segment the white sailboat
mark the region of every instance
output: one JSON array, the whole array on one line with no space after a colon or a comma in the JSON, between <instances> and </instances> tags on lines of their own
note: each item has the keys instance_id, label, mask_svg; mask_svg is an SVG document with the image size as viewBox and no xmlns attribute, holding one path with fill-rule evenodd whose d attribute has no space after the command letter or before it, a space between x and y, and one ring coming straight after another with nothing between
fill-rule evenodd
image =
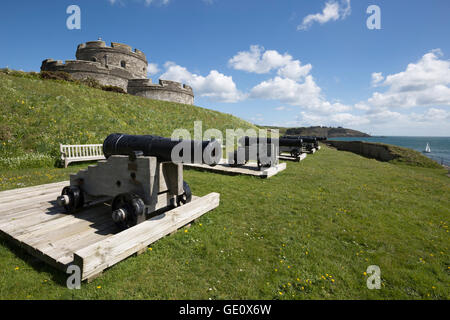
<instances>
[{"instance_id":1,"label":"white sailboat","mask_svg":"<svg viewBox=\"0 0 450 320\"><path fill-rule=\"evenodd\" d=\"M431 151L429 144L428 142L425 149L423 152L426 153L430 153Z\"/></svg>"}]
</instances>

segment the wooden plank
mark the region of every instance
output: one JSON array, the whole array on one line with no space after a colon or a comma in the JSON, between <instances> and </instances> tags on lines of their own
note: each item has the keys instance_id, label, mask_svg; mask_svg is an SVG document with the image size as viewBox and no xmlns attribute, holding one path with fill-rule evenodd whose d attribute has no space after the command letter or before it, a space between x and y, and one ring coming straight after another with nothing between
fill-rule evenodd
<instances>
[{"instance_id":1,"label":"wooden plank","mask_svg":"<svg viewBox=\"0 0 450 320\"><path fill-rule=\"evenodd\" d=\"M161 215L148 220L140 224L92 245L75 252L74 257L74 263L81 267L83 280L89 279L103 271L105 269L130 256L157 240L213 209L219 205L220 197L219 193L211 193L187 204L169 211Z\"/></svg>"},{"instance_id":2,"label":"wooden plank","mask_svg":"<svg viewBox=\"0 0 450 320\"><path fill-rule=\"evenodd\" d=\"M98 207L93 209L94 215L87 219L74 217L77 221L68 225L61 225L55 229L50 233L45 234L39 233L42 236L35 236L27 237L27 243L40 250L44 252L49 243L57 242L59 240L66 239L71 237L76 236L85 232L94 232L100 228L105 224L112 220L110 212L110 208L101 208L101 211ZM19 241L21 239L18 237Z\"/></svg>"},{"instance_id":3,"label":"wooden plank","mask_svg":"<svg viewBox=\"0 0 450 320\"><path fill-rule=\"evenodd\" d=\"M45 210L50 207L53 207L53 204L56 204L56 201L52 200L48 201L38 202L35 202L23 204L12 209L7 209L3 210L2 206L0 204L0 218L4 216L4 215L8 215L12 213L16 213L19 215L24 211L31 209L35 209L40 208L43 210ZM55 200L56 198L56 193L55 195Z\"/></svg>"},{"instance_id":4,"label":"wooden plank","mask_svg":"<svg viewBox=\"0 0 450 320\"><path fill-rule=\"evenodd\" d=\"M55 219L48 220L43 223L34 223L33 225L26 227L16 226L2 226L2 230L12 234L14 232L14 237L21 241L26 241L31 238L35 242L41 238L51 238L51 233L63 228L69 229L74 224L83 224L90 223L96 219L98 215L99 207L97 206L92 206L75 215L70 215L66 214ZM41 214L36 216L36 220L42 219L46 219L45 215Z\"/></svg>"},{"instance_id":5,"label":"wooden plank","mask_svg":"<svg viewBox=\"0 0 450 320\"><path fill-rule=\"evenodd\" d=\"M33 226L39 224L66 216L67 214L62 212L58 213L45 214L46 208L42 207L40 208L36 208L24 211L20 216L14 216L8 219L5 219L0 222L0 229L6 232L13 234L20 231Z\"/></svg>"},{"instance_id":6,"label":"wooden plank","mask_svg":"<svg viewBox=\"0 0 450 320\"><path fill-rule=\"evenodd\" d=\"M67 185L69 185L69 181L63 181L59 182L48 184L29 187L12 189L11 190L1 191L0 194L0 204L4 196L15 195L23 194L26 194L33 191L52 188L54 186L58 186L62 188Z\"/></svg>"},{"instance_id":7,"label":"wooden plank","mask_svg":"<svg viewBox=\"0 0 450 320\"><path fill-rule=\"evenodd\" d=\"M0 206L1 206L8 203L17 201L17 200L26 198L31 200L31 199L48 194L54 193L59 194L60 194L63 188L63 187L57 185L48 188L35 190L36 191L31 191L25 194L21 195L14 194L1 197L0 202ZM56 195L55 198L56 200Z\"/></svg>"},{"instance_id":8,"label":"wooden plank","mask_svg":"<svg viewBox=\"0 0 450 320\"><path fill-rule=\"evenodd\" d=\"M258 170L256 163L250 162L244 166L236 167L231 166L227 164L226 160L222 160L221 163L213 167L208 165L202 164L184 164L185 168L192 168L212 172L225 174L232 175L245 175L256 176L262 178L267 178L272 176L286 169L286 163L280 163L275 166L266 169Z\"/></svg>"},{"instance_id":9,"label":"wooden plank","mask_svg":"<svg viewBox=\"0 0 450 320\"><path fill-rule=\"evenodd\" d=\"M296 157L293 157L289 155L282 154L278 156L279 161L280 160L291 161L298 162L304 160L307 156L307 154L305 153L303 153Z\"/></svg>"},{"instance_id":10,"label":"wooden plank","mask_svg":"<svg viewBox=\"0 0 450 320\"><path fill-rule=\"evenodd\" d=\"M18 207L29 204L30 205L37 203L48 202L56 200L57 194L55 193L49 193L51 194L46 194L34 197L35 198L30 199L26 198L26 197L16 201L10 202L3 204L1 204L0 209L0 213L11 210L15 210Z\"/></svg>"},{"instance_id":11,"label":"wooden plank","mask_svg":"<svg viewBox=\"0 0 450 320\"><path fill-rule=\"evenodd\" d=\"M262 177L269 178L286 169L286 163L280 163L273 167L269 168L265 170L264 171L264 176Z\"/></svg>"},{"instance_id":12,"label":"wooden plank","mask_svg":"<svg viewBox=\"0 0 450 320\"><path fill-rule=\"evenodd\" d=\"M0 233L34 256L63 271L73 262L75 257L74 253L96 245L120 234L110 216L110 207L103 205L89 207L75 215L67 215L62 209L55 206L55 200L63 186L70 185L66 180L58 183L25 188L21 190L12 190L6 193L0 193L8 196L3 198L6 202L0 205ZM193 202L169 211L142 224L152 221L161 227L149 235L144 231L139 235L136 243L134 234L129 231L142 225L126 230L130 234L122 236L125 239L119 248L113 250L111 258L106 265L110 266L136 252L145 249L147 245L168 233L179 228L200 216L204 213L218 206L219 200L219 194L211 194L202 198L193 196ZM84 280L100 274L105 267L99 266L92 262L86 265L88 271L91 266L93 271L86 274ZM33 195L27 200L25 196L28 190ZM18 201L9 201L17 197Z\"/></svg>"},{"instance_id":13,"label":"wooden plank","mask_svg":"<svg viewBox=\"0 0 450 320\"><path fill-rule=\"evenodd\" d=\"M117 233L118 229L112 220L106 223L98 230L91 229L86 232L80 234L75 237L70 237L57 242L51 243L56 247L51 250L44 248L42 251L60 263L67 264L73 262L74 258L73 253L81 249L91 245L99 242Z\"/></svg>"},{"instance_id":14,"label":"wooden plank","mask_svg":"<svg viewBox=\"0 0 450 320\"><path fill-rule=\"evenodd\" d=\"M56 261L52 258L40 252L34 248L24 243L22 243L7 233L6 233L1 230L0 231L0 236L1 236L6 239L10 242L23 249L33 256L56 268L65 272L67 268L67 265L62 264Z\"/></svg>"}]
</instances>

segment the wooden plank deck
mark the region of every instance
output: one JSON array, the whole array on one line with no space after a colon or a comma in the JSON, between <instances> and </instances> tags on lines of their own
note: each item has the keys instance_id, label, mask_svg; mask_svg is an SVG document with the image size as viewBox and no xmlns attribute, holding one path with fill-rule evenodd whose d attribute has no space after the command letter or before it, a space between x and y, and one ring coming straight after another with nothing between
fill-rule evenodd
<instances>
[{"instance_id":1,"label":"wooden plank deck","mask_svg":"<svg viewBox=\"0 0 450 320\"><path fill-rule=\"evenodd\" d=\"M93 278L107 268L135 253L139 252L153 242L173 232L218 206L220 197L219 193L211 193L203 197L193 197L192 202L180 207L168 211L127 230L120 232L112 221L110 208L108 204L102 203L89 207L73 215L66 214L63 209L57 207L55 199L60 193L63 187L69 185L68 181L0 192L0 234L38 258L51 265L65 272L68 266L75 263L81 267L83 280Z\"/></svg>"},{"instance_id":2,"label":"wooden plank deck","mask_svg":"<svg viewBox=\"0 0 450 320\"><path fill-rule=\"evenodd\" d=\"M280 172L286 169L286 163L280 163L275 166L266 169L258 170L256 162L250 162L243 166L238 167L234 167L229 165L226 160L222 160L220 163L213 167L205 164L184 164L184 168L190 168L197 169L202 171L206 171L224 174L233 175L247 175L254 176L262 178L268 178L275 175Z\"/></svg>"},{"instance_id":3,"label":"wooden plank deck","mask_svg":"<svg viewBox=\"0 0 450 320\"><path fill-rule=\"evenodd\" d=\"M278 158L279 160L290 161L298 162L304 160L307 156L307 154L305 153L303 153L296 157L294 157L289 155L283 154L278 156Z\"/></svg>"}]
</instances>

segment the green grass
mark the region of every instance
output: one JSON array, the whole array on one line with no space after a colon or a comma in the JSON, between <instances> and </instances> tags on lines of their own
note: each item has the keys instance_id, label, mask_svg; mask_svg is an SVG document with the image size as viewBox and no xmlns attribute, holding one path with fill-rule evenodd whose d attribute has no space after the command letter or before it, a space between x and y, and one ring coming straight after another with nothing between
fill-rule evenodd
<instances>
[{"instance_id":1,"label":"green grass","mask_svg":"<svg viewBox=\"0 0 450 320\"><path fill-rule=\"evenodd\" d=\"M215 191L222 195L219 208L205 214L186 232L182 231L158 241L144 254L126 259L109 269L92 283L82 285L82 290L68 290L65 286L66 276L4 241L0 244L0 298L5 299L295 299L449 299L450 264L448 222L450 211L450 181L444 170L385 163L326 147L299 163L288 162L286 170L267 180L245 176L228 176L185 169L185 178L197 196ZM0 190L39 184L66 179L69 172L75 172L86 165L78 165L67 169L52 168L0 171ZM365 271L369 265L377 265L381 267L382 290L367 290Z\"/></svg>"},{"instance_id":2,"label":"green grass","mask_svg":"<svg viewBox=\"0 0 450 320\"><path fill-rule=\"evenodd\" d=\"M111 133L118 132L133 134L152 134L170 137L173 131L178 128L184 128L193 133L194 121L202 121L203 131L213 127L224 132L226 128L258 129L251 124L231 115L199 107L149 99L91 88L85 85L55 80L42 80L35 74L12 71L7 75L4 70L0 75L0 168L10 169L12 164L18 168L52 166L59 157L59 144L77 144L100 143Z\"/></svg>"},{"instance_id":3,"label":"green grass","mask_svg":"<svg viewBox=\"0 0 450 320\"><path fill-rule=\"evenodd\" d=\"M392 163L403 164L414 166L424 167L431 168L438 168L442 167L441 165L419 152L414 150L393 145L385 144L381 144L386 146L390 153L397 157L393 160L391 160Z\"/></svg>"}]
</instances>

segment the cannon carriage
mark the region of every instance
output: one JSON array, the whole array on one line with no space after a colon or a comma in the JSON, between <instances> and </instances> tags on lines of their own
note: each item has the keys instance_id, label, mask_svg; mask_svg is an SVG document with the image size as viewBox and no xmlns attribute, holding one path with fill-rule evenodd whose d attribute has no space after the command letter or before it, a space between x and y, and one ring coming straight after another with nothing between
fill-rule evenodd
<instances>
[{"instance_id":1,"label":"cannon carriage","mask_svg":"<svg viewBox=\"0 0 450 320\"><path fill-rule=\"evenodd\" d=\"M173 140L166 138L148 135L141 136L118 134L111 134L103 142L103 152L106 159L79 172L70 176L70 186L64 187L56 202L69 213L74 213L83 208L101 201L108 201L111 205L111 215L113 220L122 230L141 223L154 213L162 209L180 206L191 201L192 195L189 185L183 179L183 163L203 163L212 166L216 165L221 159L221 144L215 141Z\"/></svg>"},{"instance_id":2,"label":"cannon carriage","mask_svg":"<svg viewBox=\"0 0 450 320\"><path fill-rule=\"evenodd\" d=\"M326 140L326 137L305 136L297 136L287 135L282 137L282 139L295 140L302 140L303 144L302 145L302 152L306 152L310 153L320 149L319 142L321 140Z\"/></svg>"},{"instance_id":3,"label":"cannon carriage","mask_svg":"<svg viewBox=\"0 0 450 320\"><path fill-rule=\"evenodd\" d=\"M278 164L278 160L277 158L279 150L278 143L275 139L267 138L262 138L250 137L246 136L239 139L239 144L238 149L233 152L229 153L228 158L228 163L233 166L242 166L253 160L257 162L258 171L264 168L269 168L274 166Z\"/></svg>"}]
</instances>

